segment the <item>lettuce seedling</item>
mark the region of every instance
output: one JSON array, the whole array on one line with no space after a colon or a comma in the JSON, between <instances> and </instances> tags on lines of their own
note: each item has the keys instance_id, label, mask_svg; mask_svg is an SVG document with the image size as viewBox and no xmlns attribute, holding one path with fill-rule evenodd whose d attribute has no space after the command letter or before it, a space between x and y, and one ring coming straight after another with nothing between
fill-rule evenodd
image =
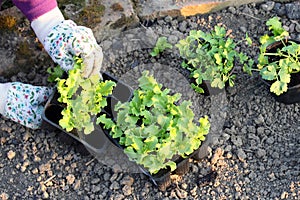
<instances>
[{"instance_id":1,"label":"lettuce seedling","mask_svg":"<svg viewBox=\"0 0 300 200\"><path fill-rule=\"evenodd\" d=\"M107 101L106 97L111 94L113 89L116 84L115 82L109 80L101 81L99 75L93 75L85 79L82 74L83 68L83 60L79 58L75 58L75 63L74 68L68 71L68 76L66 79L62 78L57 78L57 89L60 96L58 99L58 101L65 104L65 108L62 112L63 117L59 120L59 125L67 131L72 131L74 128L78 131L82 131L86 134L91 133L94 129L94 117L107 105Z\"/></svg>"},{"instance_id":2,"label":"lettuce seedling","mask_svg":"<svg viewBox=\"0 0 300 200\"><path fill-rule=\"evenodd\" d=\"M171 95L169 89L162 89L162 85L157 83L153 76L150 76L148 71L144 71L142 75L139 79L139 88L134 91L132 101L123 103L120 102L114 107L118 114L115 122L104 114L98 118L97 123L103 124L105 128L110 131L110 135L118 141L120 145L124 147L124 151L128 156L130 160L145 167L151 174L155 174L161 169L170 167L171 171L176 170L176 163L172 159L177 155L185 157L191 154L198 149L208 133L210 128L210 124L207 116L199 119L197 123L194 122L194 114L190 107L191 101L184 101L179 104L178 102L181 96L179 93Z\"/></svg>"}]
</instances>

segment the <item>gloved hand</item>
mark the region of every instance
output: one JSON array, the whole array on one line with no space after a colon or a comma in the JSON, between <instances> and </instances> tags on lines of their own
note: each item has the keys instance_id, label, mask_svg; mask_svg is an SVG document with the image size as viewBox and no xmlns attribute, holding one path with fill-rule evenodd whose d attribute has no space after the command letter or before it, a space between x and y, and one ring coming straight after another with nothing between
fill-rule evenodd
<instances>
[{"instance_id":1,"label":"gloved hand","mask_svg":"<svg viewBox=\"0 0 300 200\"><path fill-rule=\"evenodd\" d=\"M101 47L97 43L91 29L83 26L77 26L73 21L69 20L65 20L61 13L59 9L57 8L43 15L36 20L32 21L31 25L35 32L37 36L44 46L45 49L51 57L53 61L60 65L65 71L69 70L73 68L74 63L73 56L79 56L83 59L84 69L83 73L84 77L88 77L94 74L100 74L100 70L102 65L103 55Z\"/></svg>"},{"instance_id":2,"label":"gloved hand","mask_svg":"<svg viewBox=\"0 0 300 200\"><path fill-rule=\"evenodd\" d=\"M29 128L34 129L39 128L42 122L42 113L44 108L44 104L48 99L52 92L52 88L47 87L35 86L18 82L8 83L0 84L0 114L7 118L8 118Z\"/></svg>"}]
</instances>

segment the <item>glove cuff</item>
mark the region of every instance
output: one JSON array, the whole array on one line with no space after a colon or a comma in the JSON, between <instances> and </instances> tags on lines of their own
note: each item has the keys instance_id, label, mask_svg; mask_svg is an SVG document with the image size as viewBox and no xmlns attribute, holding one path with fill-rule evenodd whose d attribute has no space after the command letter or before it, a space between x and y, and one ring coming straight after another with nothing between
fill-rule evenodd
<instances>
[{"instance_id":1,"label":"glove cuff","mask_svg":"<svg viewBox=\"0 0 300 200\"><path fill-rule=\"evenodd\" d=\"M36 35L42 44L44 45L44 40L49 33L50 33L51 29L59 24L63 21L64 21L64 18L61 12L58 7L55 7L55 8L48 12L42 15L36 19L31 22L31 26L33 29Z\"/></svg>"},{"instance_id":2,"label":"glove cuff","mask_svg":"<svg viewBox=\"0 0 300 200\"><path fill-rule=\"evenodd\" d=\"M8 91L11 86L11 83L2 83L4 84L0 84L0 92L1 90L0 95L0 114L3 115L4 115L6 104L7 99Z\"/></svg>"}]
</instances>

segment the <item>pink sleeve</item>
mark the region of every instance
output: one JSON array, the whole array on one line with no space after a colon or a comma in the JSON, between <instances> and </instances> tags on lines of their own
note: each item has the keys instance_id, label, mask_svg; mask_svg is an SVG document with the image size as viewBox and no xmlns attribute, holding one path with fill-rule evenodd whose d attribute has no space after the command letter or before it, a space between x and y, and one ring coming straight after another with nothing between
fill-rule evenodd
<instances>
[{"instance_id":1,"label":"pink sleeve","mask_svg":"<svg viewBox=\"0 0 300 200\"><path fill-rule=\"evenodd\" d=\"M16 6L16 7L20 9L23 14L31 21L32 21L40 16L57 7L57 1L55 0L13 0L13 2Z\"/></svg>"}]
</instances>

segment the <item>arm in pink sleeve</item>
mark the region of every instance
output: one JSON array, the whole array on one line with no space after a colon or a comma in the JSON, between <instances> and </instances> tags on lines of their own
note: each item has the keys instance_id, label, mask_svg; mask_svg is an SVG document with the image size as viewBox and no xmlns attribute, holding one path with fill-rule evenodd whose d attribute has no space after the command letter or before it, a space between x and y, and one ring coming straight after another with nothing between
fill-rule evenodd
<instances>
[{"instance_id":1,"label":"arm in pink sleeve","mask_svg":"<svg viewBox=\"0 0 300 200\"><path fill-rule=\"evenodd\" d=\"M30 21L32 21L42 15L57 7L57 3L56 0L13 0L13 2Z\"/></svg>"}]
</instances>

